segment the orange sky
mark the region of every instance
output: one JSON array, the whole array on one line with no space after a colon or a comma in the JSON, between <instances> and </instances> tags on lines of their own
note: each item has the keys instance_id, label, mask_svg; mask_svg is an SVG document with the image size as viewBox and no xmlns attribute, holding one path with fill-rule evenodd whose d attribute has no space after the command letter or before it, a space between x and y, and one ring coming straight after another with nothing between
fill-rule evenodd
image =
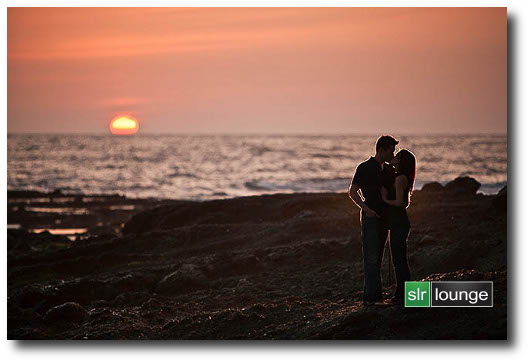
<instances>
[{"instance_id":1,"label":"orange sky","mask_svg":"<svg viewBox=\"0 0 530 363\"><path fill-rule=\"evenodd\" d=\"M141 133L365 133L506 132L506 8L8 8L8 132L108 132L109 121L120 112L128 112L139 120Z\"/></svg>"}]
</instances>

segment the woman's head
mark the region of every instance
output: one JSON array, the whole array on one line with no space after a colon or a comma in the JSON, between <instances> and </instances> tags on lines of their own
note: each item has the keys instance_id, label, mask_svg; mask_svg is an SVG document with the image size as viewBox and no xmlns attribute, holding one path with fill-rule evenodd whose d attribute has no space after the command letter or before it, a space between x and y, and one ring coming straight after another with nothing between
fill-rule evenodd
<instances>
[{"instance_id":1,"label":"woman's head","mask_svg":"<svg viewBox=\"0 0 530 363\"><path fill-rule=\"evenodd\" d=\"M395 156L397 162L396 171L399 174L403 174L408 177L409 183L409 192L412 193L414 183L416 174L416 159L413 153L412 153L406 149L401 149Z\"/></svg>"}]
</instances>

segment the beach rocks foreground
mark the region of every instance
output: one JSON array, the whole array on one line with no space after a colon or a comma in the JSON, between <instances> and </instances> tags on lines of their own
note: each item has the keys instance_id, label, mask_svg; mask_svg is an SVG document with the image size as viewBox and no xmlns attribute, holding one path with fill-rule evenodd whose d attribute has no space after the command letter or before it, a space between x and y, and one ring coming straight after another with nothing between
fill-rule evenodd
<instances>
[{"instance_id":1,"label":"beach rocks foreground","mask_svg":"<svg viewBox=\"0 0 530 363\"><path fill-rule=\"evenodd\" d=\"M345 193L281 194L200 202L166 201L133 215L117 234L107 231L74 240L46 233L36 234L21 230L8 230L8 339L507 339L507 246L506 189L499 196L476 194L476 184L466 178L445 186L432 184L414 193L409 213L412 226L409 241L409 259L414 280L488 280L494 283L494 308L383 308L362 306L362 263L358 211ZM386 253L382 271L386 294L393 292Z\"/></svg>"}]
</instances>

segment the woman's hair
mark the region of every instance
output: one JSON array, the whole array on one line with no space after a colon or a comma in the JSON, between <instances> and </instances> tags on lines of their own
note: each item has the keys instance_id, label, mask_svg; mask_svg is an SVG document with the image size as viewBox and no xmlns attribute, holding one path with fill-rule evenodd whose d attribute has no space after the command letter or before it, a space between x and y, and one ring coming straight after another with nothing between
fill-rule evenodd
<instances>
[{"instance_id":1,"label":"woman's hair","mask_svg":"<svg viewBox=\"0 0 530 363\"><path fill-rule=\"evenodd\" d=\"M399 161L397 167L396 171L398 175L403 174L408 178L409 184L409 190L410 194L412 194L416 173L416 159L413 153L412 153L406 149L401 149L396 155Z\"/></svg>"}]
</instances>

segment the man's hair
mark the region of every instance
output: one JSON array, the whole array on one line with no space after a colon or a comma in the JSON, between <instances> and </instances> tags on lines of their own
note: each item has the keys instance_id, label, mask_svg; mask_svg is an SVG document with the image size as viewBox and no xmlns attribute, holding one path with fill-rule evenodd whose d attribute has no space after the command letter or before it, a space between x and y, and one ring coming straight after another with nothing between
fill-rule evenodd
<instances>
[{"instance_id":1,"label":"man's hair","mask_svg":"<svg viewBox=\"0 0 530 363\"><path fill-rule=\"evenodd\" d=\"M400 142L393 137L388 135L383 135L378 138L378 139L376 143L376 152L382 149L387 149L396 145Z\"/></svg>"}]
</instances>

